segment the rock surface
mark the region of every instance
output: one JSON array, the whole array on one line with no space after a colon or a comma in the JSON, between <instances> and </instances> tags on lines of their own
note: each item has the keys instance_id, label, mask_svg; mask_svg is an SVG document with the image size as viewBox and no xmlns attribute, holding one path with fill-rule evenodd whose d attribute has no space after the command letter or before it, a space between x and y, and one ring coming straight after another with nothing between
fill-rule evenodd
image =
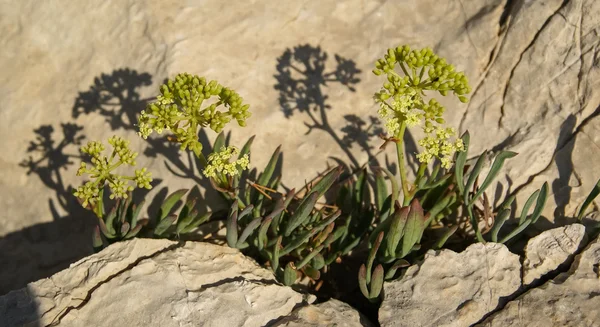
<instances>
[{"instance_id":1,"label":"rock surface","mask_svg":"<svg viewBox=\"0 0 600 327\"><path fill-rule=\"evenodd\" d=\"M600 237L585 248L583 252L575 257L574 262L568 272L563 273L540 287L534 288L509 303L500 311L492 315L477 327L498 327L503 326L526 327L547 327L551 326L578 327L595 327L600 325Z\"/></svg>"},{"instance_id":2,"label":"rock surface","mask_svg":"<svg viewBox=\"0 0 600 327\"><path fill-rule=\"evenodd\" d=\"M525 250L525 259L523 263L523 284L527 285L540 278L549 272L554 271L561 265L569 262L569 261L585 242L585 227L578 223L546 231L528 241Z\"/></svg>"},{"instance_id":3,"label":"rock surface","mask_svg":"<svg viewBox=\"0 0 600 327\"><path fill-rule=\"evenodd\" d=\"M409 267L404 276L398 280L384 283L384 299L379 312L379 321L382 326L469 326L481 320L485 314L496 308L501 298L513 294L521 285L519 256L513 254L502 244L490 243L484 244L479 243L469 246L464 252L458 253L449 250L429 251L421 264Z\"/></svg>"},{"instance_id":4,"label":"rock surface","mask_svg":"<svg viewBox=\"0 0 600 327\"><path fill-rule=\"evenodd\" d=\"M313 327L326 326L349 327L360 327L358 326L370 327L375 326L366 318L346 303L333 299L326 302L314 305L309 305L296 310L289 316L280 320L281 323L275 325L281 327Z\"/></svg>"},{"instance_id":5,"label":"rock surface","mask_svg":"<svg viewBox=\"0 0 600 327\"><path fill-rule=\"evenodd\" d=\"M295 307L303 304L303 296L290 288L279 285L270 271L262 268L235 249L204 243L189 242L181 244L164 240L135 239L131 241L114 244L99 253L77 262L68 269L60 272L51 277L29 284L27 288L11 292L0 298L0 326L14 326L28 323L43 327L54 323L63 326L263 326L290 314ZM323 307L319 306L316 312L329 312Z\"/></svg>"},{"instance_id":6,"label":"rock surface","mask_svg":"<svg viewBox=\"0 0 600 327\"><path fill-rule=\"evenodd\" d=\"M0 271L0 293L24 287L26 283L46 277L90 253L88 224L80 221L81 210L69 191L84 181L76 175L79 143L91 140L105 140L114 133L132 140L132 148L140 152L137 165L148 167L155 177L169 181L157 185L151 196L167 185L171 190L190 187L191 180L174 176L169 168L181 173L187 161L172 147L144 141L135 135L135 117L165 78L184 71L206 76L238 91L251 106L252 115L247 128L232 127L232 143L239 144L255 133L252 165L263 168L275 147L282 142L284 185L294 188L324 169L330 156L363 164L382 142L375 135L376 127L366 131L377 108L371 97L383 82L370 73L375 61L389 47L407 43L415 47L429 46L467 74L473 88L472 99L468 106L449 98L441 100L447 106L446 121L471 133L472 156L486 149L517 151L520 155L507 161L501 194L520 188L518 205L545 182L551 182L551 195L540 222L565 222L574 212L599 176L595 164L600 161L600 84L600 67L597 63L600 1L588 0L509 1L505 0L470 0L454 1L422 0L400 1L364 0L303 2L255 0L231 6L219 0L177 2L105 0L100 5L82 0L65 5L36 0L0 1L0 101L0 151L6 155L0 160L0 202L5 219L0 220L0 238L13 233L26 233L10 237L21 256L0 253L1 267L15 267L26 261L28 268L13 274ZM305 74L288 74L292 64L302 72L307 66L296 59L304 56L323 57L323 71L317 69ZM313 121L306 113L308 106L327 115L327 121ZM305 123L317 126L308 135ZM325 77L336 80L316 84ZM61 225L58 232L47 224ZM391 146L386 154L395 157ZM413 137L421 135L415 128ZM69 224L55 223L67 219Z\"/></svg>"}]
</instances>

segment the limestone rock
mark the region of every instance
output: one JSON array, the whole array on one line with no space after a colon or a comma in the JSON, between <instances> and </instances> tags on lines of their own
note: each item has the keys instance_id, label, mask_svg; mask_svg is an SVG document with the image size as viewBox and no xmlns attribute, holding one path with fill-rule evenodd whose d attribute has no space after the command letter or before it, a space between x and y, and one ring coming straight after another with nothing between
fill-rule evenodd
<instances>
[{"instance_id":1,"label":"limestone rock","mask_svg":"<svg viewBox=\"0 0 600 327\"><path fill-rule=\"evenodd\" d=\"M114 244L99 253L86 258L51 277L29 284L27 288L11 292L0 298L0 326L34 323L44 327L56 322L60 326L262 326L273 320L291 313L295 306L303 302L302 295L277 283L272 273L262 268L235 249L204 243L190 242L183 244L162 240L137 239Z\"/></svg>"},{"instance_id":2,"label":"limestone rock","mask_svg":"<svg viewBox=\"0 0 600 327\"><path fill-rule=\"evenodd\" d=\"M369 320L349 305L343 302L333 299L326 302L313 305L309 305L296 310L288 317L282 319L280 324L276 325L283 327L313 327L326 326L349 327L357 327L361 326L368 327L374 326Z\"/></svg>"},{"instance_id":3,"label":"limestone rock","mask_svg":"<svg viewBox=\"0 0 600 327\"><path fill-rule=\"evenodd\" d=\"M530 290L516 299L510 302L500 311L492 315L477 327L498 327L502 326L529 327L596 327L600 325L600 239L596 239L584 249L582 253L576 256L568 272L563 273L541 286Z\"/></svg>"},{"instance_id":4,"label":"limestone rock","mask_svg":"<svg viewBox=\"0 0 600 327\"><path fill-rule=\"evenodd\" d=\"M518 256L509 252L505 245L494 243L477 243L470 246L460 254L449 250L429 251L421 264L409 267L404 276L397 280L384 283L384 299L379 312L380 326L408 326L412 327L425 326L468 326L479 321L489 312L496 308L500 299L513 293L521 286L520 272L521 268Z\"/></svg>"},{"instance_id":5,"label":"limestone rock","mask_svg":"<svg viewBox=\"0 0 600 327\"><path fill-rule=\"evenodd\" d=\"M561 265L567 263L585 242L585 227L578 223L546 231L535 237L529 240L525 249L525 259L523 265L523 284L527 285L543 276L547 273L555 270Z\"/></svg>"}]
</instances>

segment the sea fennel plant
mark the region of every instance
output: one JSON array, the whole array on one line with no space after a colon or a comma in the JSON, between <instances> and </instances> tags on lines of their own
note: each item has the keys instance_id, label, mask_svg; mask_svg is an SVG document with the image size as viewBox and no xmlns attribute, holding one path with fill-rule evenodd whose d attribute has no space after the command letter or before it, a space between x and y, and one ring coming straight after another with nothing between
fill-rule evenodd
<instances>
[{"instance_id":1,"label":"sea fennel plant","mask_svg":"<svg viewBox=\"0 0 600 327\"><path fill-rule=\"evenodd\" d=\"M485 191L497 176L505 160L515 156L514 152L502 151L495 158L485 179L479 184L479 177L487 158L487 151L480 155L472 168L466 165L470 138L467 132L460 138L454 138L457 132L451 127L447 127L443 116L445 109L435 98L425 101L426 92L434 92L444 96L452 93L463 103L468 102L467 95L471 90L465 75L429 49L411 50L406 44L387 51L384 58L377 60L373 73L378 76L385 76L387 80L380 91L376 92L374 98L381 108L377 111L385 123L388 134L385 144L392 142L396 144L400 179L400 186L386 168L374 167L378 223L369 236L370 252L366 263L361 266L359 272L359 284L362 294L374 302L378 299L384 280L393 278L399 268L404 267L429 249L439 249L462 227L462 243L474 234L476 241L483 242L489 241L505 243L538 219L545 204L548 188L547 183L531 196L522 209L518 226L499 240L499 233L505 221L509 218L514 195L510 196L495 210L491 207ZM415 156L420 163L414 182L408 181L406 154L403 138L408 127L422 127L425 137L417 142L423 150ZM389 195L384 176L388 177L392 185L392 191ZM470 223L466 225L461 224L465 215ZM534 211L529 215L529 209L535 203ZM428 166L433 162L433 169L428 173Z\"/></svg>"}]
</instances>

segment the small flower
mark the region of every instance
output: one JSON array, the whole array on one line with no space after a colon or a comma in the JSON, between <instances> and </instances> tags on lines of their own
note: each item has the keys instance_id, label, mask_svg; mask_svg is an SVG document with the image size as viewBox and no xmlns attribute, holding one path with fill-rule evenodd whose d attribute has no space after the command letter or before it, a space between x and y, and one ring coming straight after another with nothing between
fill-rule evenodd
<instances>
[{"instance_id":1,"label":"small flower","mask_svg":"<svg viewBox=\"0 0 600 327\"><path fill-rule=\"evenodd\" d=\"M144 168L135 172L135 176L124 176L113 173L115 169L124 164L136 166L135 158L139 155L129 149L129 142L120 137L114 136L109 138L108 143L114 148L109 158L101 153L106 149L102 143L93 141L80 148L81 152L88 154L92 157L91 160L92 165L90 168L85 162L81 162L77 175L89 174L92 181L86 182L83 186L79 187L74 191L74 195L83 200L82 204L85 208L88 204L94 204L99 201L100 192L107 182L111 191L110 198L127 198L129 192L133 191L134 187L127 182L132 180L136 183L138 187L151 188L150 182L152 181L151 174Z\"/></svg>"},{"instance_id":2,"label":"small flower","mask_svg":"<svg viewBox=\"0 0 600 327\"><path fill-rule=\"evenodd\" d=\"M238 174L242 171L248 169L249 163L249 158L248 153L233 162L230 162L231 157L239 154L239 150L232 146L227 147L223 147L220 152L209 154L207 167L203 171L204 175L209 178L214 178L221 174L225 175L234 176Z\"/></svg>"},{"instance_id":3,"label":"small flower","mask_svg":"<svg viewBox=\"0 0 600 327\"><path fill-rule=\"evenodd\" d=\"M149 104L147 109L142 111L138 120L139 135L145 139L155 131L159 134L166 130L172 131L177 141L182 143L182 149L190 149L199 154L203 146L197 140L198 127L209 127L218 133L234 118L240 126L246 126L246 120L252 115L248 110L249 106L243 103L243 99L236 92L213 81L207 83L206 78L184 73L178 75L172 80L168 80L160 89L161 93L153 103ZM217 101L203 108L202 107L205 100L209 100L216 97ZM227 109L223 111L216 110L219 106L223 106Z\"/></svg>"}]
</instances>

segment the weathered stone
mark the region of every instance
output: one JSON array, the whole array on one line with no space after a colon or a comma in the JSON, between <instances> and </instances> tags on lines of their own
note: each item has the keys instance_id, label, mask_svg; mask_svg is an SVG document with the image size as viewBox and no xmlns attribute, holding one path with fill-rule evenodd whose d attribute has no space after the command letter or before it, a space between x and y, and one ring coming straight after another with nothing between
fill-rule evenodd
<instances>
[{"instance_id":1,"label":"weathered stone","mask_svg":"<svg viewBox=\"0 0 600 327\"><path fill-rule=\"evenodd\" d=\"M404 276L394 281L384 283L384 299L379 312L380 326L468 326L480 320L489 312L496 308L501 298L513 294L521 285L520 273L521 267L518 256L509 252L505 245L494 243L470 245L465 251L458 253L448 250L430 251L426 254L423 263L409 267Z\"/></svg>"},{"instance_id":2,"label":"weathered stone","mask_svg":"<svg viewBox=\"0 0 600 327\"><path fill-rule=\"evenodd\" d=\"M35 323L42 327L56 322L61 326L262 326L273 320L291 313L295 306L303 303L303 296L277 283L272 273L262 268L235 249L204 243L189 242L184 245L164 240L137 239L130 241L113 244L99 253L86 258L74 264L69 268L49 278L29 284L28 288L11 292L0 298L0 315L3 326L12 326L18 323Z\"/></svg>"},{"instance_id":3,"label":"weathered stone","mask_svg":"<svg viewBox=\"0 0 600 327\"><path fill-rule=\"evenodd\" d=\"M283 318L277 326L294 327L311 327L326 326L349 327L357 327L362 326L367 327L374 326L369 320L349 305L343 302L333 299L326 302L313 305L308 305L296 310L288 317Z\"/></svg>"},{"instance_id":4,"label":"weathered stone","mask_svg":"<svg viewBox=\"0 0 600 327\"><path fill-rule=\"evenodd\" d=\"M585 242L585 227L579 223L566 226L546 231L528 241L525 250L525 259L523 263L523 284L527 285L546 274L555 270L561 265L568 263L575 253Z\"/></svg>"},{"instance_id":5,"label":"weathered stone","mask_svg":"<svg viewBox=\"0 0 600 327\"><path fill-rule=\"evenodd\" d=\"M576 256L568 272L561 274L554 279L541 286L530 290L516 299L510 302L500 311L492 315L479 325L479 327L498 327L502 326L529 327L599 327L600 317L600 239L597 239L585 248L581 254Z\"/></svg>"}]
</instances>

